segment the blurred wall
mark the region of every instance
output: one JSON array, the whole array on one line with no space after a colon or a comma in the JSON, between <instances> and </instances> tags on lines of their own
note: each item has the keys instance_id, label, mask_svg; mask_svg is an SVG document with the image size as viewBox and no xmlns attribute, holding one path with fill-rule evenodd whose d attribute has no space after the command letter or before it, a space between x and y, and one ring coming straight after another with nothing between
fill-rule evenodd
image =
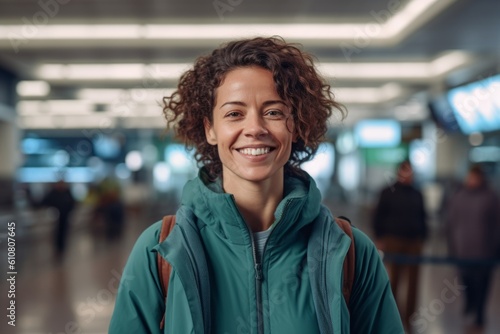
<instances>
[{"instance_id":1,"label":"blurred wall","mask_svg":"<svg viewBox=\"0 0 500 334\"><path fill-rule=\"evenodd\" d=\"M436 141L436 175L439 177L456 177L461 175L467 167L469 145L465 136L461 135L447 135Z\"/></svg>"},{"instance_id":2,"label":"blurred wall","mask_svg":"<svg viewBox=\"0 0 500 334\"><path fill-rule=\"evenodd\" d=\"M17 81L16 77L11 72L0 69L0 208L12 208L14 204L14 184L16 169L19 165L20 161L19 140L19 129L16 122L16 113L14 108L16 101L16 91L15 89Z\"/></svg>"}]
</instances>

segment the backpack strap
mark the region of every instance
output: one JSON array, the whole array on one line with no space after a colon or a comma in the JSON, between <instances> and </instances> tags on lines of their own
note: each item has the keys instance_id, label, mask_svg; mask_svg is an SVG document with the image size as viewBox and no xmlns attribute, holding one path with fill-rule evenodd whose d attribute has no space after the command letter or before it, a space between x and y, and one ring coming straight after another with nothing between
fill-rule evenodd
<instances>
[{"instance_id":1,"label":"backpack strap","mask_svg":"<svg viewBox=\"0 0 500 334\"><path fill-rule=\"evenodd\" d=\"M169 262L168 262L157 252L157 259L159 278L163 294L165 300L167 296L168 285L172 268ZM164 241L168 236L172 230L175 224L175 215L169 215L164 217L163 217L159 240L160 243ZM160 324L160 329L163 329L165 325L165 311L163 317Z\"/></svg>"},{"instance_id":2,"label":"backpack strap","mask_svg":"<svg viewBox=\"0 0 500 334\"><path fill-rule=\"evenodd\" d=\"M343 264L343 273L344 271L342 290L346 303L349 308L349 303L352 290L354 285L355 273L355 246L354 237L352 231L352 227L349 219L340 215L339 217L335 218L335 221L350 238L351 242Z\"/></svg>"}]
</instances>

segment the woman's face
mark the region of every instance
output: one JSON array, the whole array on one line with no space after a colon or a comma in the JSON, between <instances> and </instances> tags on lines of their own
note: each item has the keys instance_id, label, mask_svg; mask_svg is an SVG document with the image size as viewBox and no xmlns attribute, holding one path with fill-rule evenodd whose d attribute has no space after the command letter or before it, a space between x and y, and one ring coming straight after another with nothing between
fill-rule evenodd
<instances>
[{"instance_id":1,"label":"woman's face","mask_svg":"<svg viewBox=\"0 0 500 334\"><path fill-rule=\"evenodd\" d=\"M217 145L219 156L223 166L223 184L226 189L234 185L238 186L243 182L260 182L283 177L283 167L289 159L294 138L295 129L290 109L285 101L281 99L276 90L271 71L258 67L245 67L236 69L228 73L222 83L217 89L212 123L205 119L205 130L207 141L212 145Z\"/></svg>"}]
</instances>

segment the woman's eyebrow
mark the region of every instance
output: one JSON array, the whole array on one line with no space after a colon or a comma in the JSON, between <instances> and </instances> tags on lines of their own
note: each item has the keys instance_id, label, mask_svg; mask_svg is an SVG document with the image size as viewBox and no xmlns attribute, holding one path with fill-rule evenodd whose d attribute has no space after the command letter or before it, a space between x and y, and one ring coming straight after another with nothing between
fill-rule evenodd
<instances>
[{"instance_id":1,"label":"woman's eyebrow","mask_svg":"<svg viewBox=\"0 0 500 334\"><path fill-rule=\"evenodd\" d=\"M225 106L228 105L235 104L233 105L247 106L244 102L240 101L228 101L221 105L219 109L220 109Z\"/></svg>"},{"instance_id":2,"label":"woman's eyebrow","mask_svg":"<svg viewBox=\"0 0 500 334\"><path fill-rule=\"evenodd\" d=\"M263 104L263 106L266 106L276 104L283 104L284 106L288 106L287 105L284 101L280 100L268 100L270 101L265 101Z\"/></svg>"},{"instance_id":3,"label":"woman's eyebrow","mask_svg":"<svg viewBox=\"0 0 500 334\"><path fill-rule=\"evenodd\" d=\"M275 104L283 104L284 106L288 106L287 105L284 101L280 100L268 100L263 103L263 106L267 106ZM247 104L241 101L228 101L221 105L219 109L227 105L232 105L247 106Z\"/></svg>"}]
</instances>

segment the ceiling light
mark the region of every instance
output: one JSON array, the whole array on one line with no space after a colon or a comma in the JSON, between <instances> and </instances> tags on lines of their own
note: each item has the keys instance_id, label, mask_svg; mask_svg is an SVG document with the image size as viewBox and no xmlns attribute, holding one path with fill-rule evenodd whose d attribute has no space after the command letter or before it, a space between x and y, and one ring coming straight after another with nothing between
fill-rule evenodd
<instances>
[{"instance_id":1,"label":"ceiling light","mask_svg":"<svg viewBox=\"0 0 500 334\"><path fill-rule=\"evenodd\" d=\"M387 37L392 37L400 40L413 29L429 20L433 16L451 4L454 0L420 0L416 1L410 1L402 9L395 8L397 12L388 20L384 26L384 31ZM401 4L401 2L394 2L397 3Z\"/></svg>"},{"instance_id":2,"label":"ceiling light","mask_svg":"<svg viewBox=\"0 0 500 334\"><path fill-rule=\"evenodd\" d=\"M94 113L94 104L84 100L52 100L42 101L38 100L36 101L19 101L16 108L18 113L21 115L88 115Z\"/></svg>"},{"instance_id":3,"label":"ceiling light","mask_svg":"<svg viewBox=\"0 0 500 334\"><path fill-rule=\"evenodd\" d=\"M111 103L114 101L119 101L120 99L128 96L128 91L124 89L107 89L103 88L101 89L81 89L76 93L76 97L82 100L91 101L97 103Z\"/></svg>"},{"instance_id":4,"label":"ceiling light","mask_svg":"<svg viewBox=\"0 0 500 334\"><path fill-rule=\"evenodd\" d=\"M353 33L364 26L361 24L223 24L192 24L190 25L146 25L144 29L144 38L149 39L157 39L161 40L170 39L178 39L182 40L191 39L199 40L197 39L220 40L246 38L257 36L267 36L278 35L288 39L296 39L307 40L311 39L344 40L352 39Z\"/></svg>"},{"instance_id":5,"label":"ceiling light","mask_svg":"<svg viewBox=\"0 0 500 334\"><path fill-rule=\"evenodd\" d=\"M171 95L175 90L174 88L162 89L145 88L123 89L87 88L89 89L80 89L76 94L78 99L89 101L96 103L103 103L115 105L126 104L130 102L137 103L156 103L162 101L163 97Z\"/></svg>"},{"instance_id":6,"label":"ceiling light","mask_svg":"<svg viewBox=\"0 0 500 334\"><path fill-rule=\"evenodd\" d=\"M116 127L116 119L109 117L102 117L104 116L96 117L82 116L56 115L52 116L48 115L41 115L39 116L31 115L29 116L22 116L18 117L18 124L21 129L63 129L67 128L76 129L90 128L97 129L101 129L105 126L107 129Z\"/></svg>"},{"instance_id":7,"label":"ceiling light","mask_svg":"<svg viewBox=\"0 0 500 334\"><path fill-rule=\"evenodd\" d=\"M33 40L76 40L88 39L92 40L107 39L136 39L141 37L141 26L136 24L118 25L114 24L102 25L52 24L38 25L35 28L31 28L25 25L6 25L0 26L0 39L23 38Z\"/></svg>"},{"instance_id":8,"label":"ceiling light","mask_svg":"<svg viewBox=\"0 0 500 334\"><path fill-rule=\"evenodd\" d=\"M322 63L317 66L320 72L326 77L340 79L419 79L417 80L428 79L431 75L427 63L399 63Z\"/></svg>"},{"instance_id":9,"label":"ceiling light","mask_svg":"<svg viewBox=\"0 0 500 334\"><path fill-rule=\"evenodd\" d=\"M451 51L444 54L432 61L430 65L432 70L433 74L437 76L445 74L453 70L466 64L471 61L471 56L465 52L461 51Z\"/></svg>"},{"instance_id":10,"label":"ceiling light","mask_svg":"<svg viewBox=\"0 0 500 334\"><path fill-rule=\"evenodd\" d=\"M46 78L48 80L131 80L146 77L147 75L145 64L72 64L68 65L52 64L41 65L35 72L35 76L42 78Z\"/></svg>"},{"instance_id":11,"label":"ceiling light","mask_svg":"<svg viewBox=\"0 0 500 334\"><path fill-rule=\"evenodd\" d=\"M44 96L48 95L50 91L50 87L48 83L44 81L20 81L17 85L16 89L18 95L23 97L38 96Z\"/></svg>"},{"instance_id":12,"label":"ceiling light","mask_svg":"<svg viewBox=\"0 0 500 334\"><path fill-rule=\"evenodd\" d=\"M347 88L341 87L332 89L336 98L341 102L347 104L376 104L386 102L398 97L403 93L403 89L400 85L393 83L389 83L380 87L365 87Z\"/></svg>"},{"instance_id":13,"label":"ceiling light","mask_svg":"<svg viewBox=\"0 0 500 334\"><path fill-rule=\"evenodd\" d=\"M349 79L371 79L376 80L392 79L426 81L431 80L450 71L466 64L473 59L464 52L454 51L445 54L429 62L401 62L345 63L319 63L315 66L326 78ZM178 79L184 71L192 67L192 64L183 63L167 64L135 64L47 64L39 66L34 72L38 79L49 80L89 80L98 81L121 80L141 80L152 88L160 85L161 81Z\"/></svg>"},{"instance_id":14,"label":"ceiling light","mask_svg":"<svg viewBox=\"0 0 500 334\"><path fill-rule=\"evenodd\" d=\"M392 6L390 0L386 9L371 12L373 18L362 23L358 20L347 23L327 24L315 23L293 24L173 24L169 25L161 24L82 25L52 24L37 26L35 30L29 32L27 25L8 25L0 26L0 47L13 47L13 41L18 41L20 47L38 47L42 41L44 47L58 46L73 41L78 41L78 45L85 46L92 45L92 40L97 45L102 45L102 41L111 41L115 44L122 42L129 46L157 45L157 41L185 44L188 41L220 41L264 35L279 35L287 39L300 42L314 42L319 44L332 46L332 42L351 41L355 43L359 41L360 37L366 37L370 41L369 45L392 44L398 42L414 30L456 0L412 0L397 2L404 3L402 8ZM377 33L373 33L373 25L377 26ZM90 43L81 43L85 39ZM29 39L31 43L24 43Z\"/></svg>"},{"instance_id":15,"label":"ceiling light","mask_svg":"<svg viewBox=\"0 0 500 334\"><path fill-rule=\"evenodd\" d=\"M473 58L466 53L461 51L453 51L442 55L429 62L404 62L382 63L320 63L316 66L323 75L330 78L345 79L391 79L427 81L447 73L470 62Z\"/></svg>"}]
</instances>

